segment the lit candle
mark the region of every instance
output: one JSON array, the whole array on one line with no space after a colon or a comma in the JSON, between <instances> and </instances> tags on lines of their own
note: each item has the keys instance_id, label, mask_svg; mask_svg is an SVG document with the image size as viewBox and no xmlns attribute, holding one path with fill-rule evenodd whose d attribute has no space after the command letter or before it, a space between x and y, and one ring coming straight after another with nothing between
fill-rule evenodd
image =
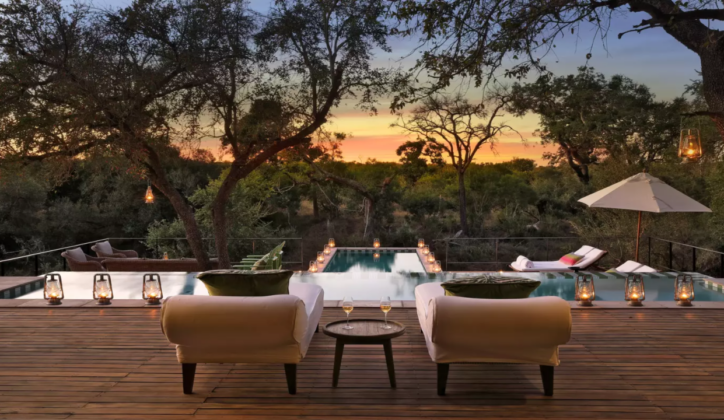
<instances>
[{"instance_id":1,"label":"lit candle","mask_svg":"<svg viewBox=\"0 0 724 420\"><path fill-rule=\"evenodd\" d=\"M419 238L421 239L418 239L418 248L423 248L425 246L425 242L423 238Z\"/></svg>"},{"instance_id":2,"label":"lit candle","mask_svg":"<svg viewBox=\"0 0 724 420\"><path fill-rule=\"evenodd\" d=\"M334 248L336 246L334 238L329 238L328 243L328 244L330 248Z\"/></svg>"},{"instance_id":3,"label":"lit candle","mask_svg":"<svg viewBox=\"0 0 724 420\"><path fill-rule=\"evenodd\" d=\"M331 246L329 244L325 244L323 252L328 255L331 253Z\"/></svg>"},{"instance_id":4,"label":"lit candle","mask_svg":"<svg viewBox=\"0 0 724 420\"><path fill-rule=\"evenodd\" d=\"M317 252L317 261L320 262L320 263L325 261L325 257L323 252L319 251L321 252Z\"/></svg>"},{"instance_id":5,"label":"lit candle","mask_svg":"<svg viewBox=\"0 0 724 420\"><path fill-rule=\"evenodd\" d=\"M373 242L373 247L375 248L379 248L380 246L380 240L377 238L375 238Z\"/></svg>"}]
</instances>

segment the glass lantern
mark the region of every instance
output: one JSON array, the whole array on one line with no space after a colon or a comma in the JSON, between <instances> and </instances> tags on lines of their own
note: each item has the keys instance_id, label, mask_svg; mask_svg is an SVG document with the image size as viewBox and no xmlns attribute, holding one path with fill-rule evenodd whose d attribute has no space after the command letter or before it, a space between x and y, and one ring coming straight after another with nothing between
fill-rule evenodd
<instances>
[{"instance_id":1,"label":"glass lantern","mask_svg":"<svg viewBox=\"0 0 724 420\"><path fill-rule=\"evenodd\" d=\"M316 261L320 263L323 263L325 260L324 252L323 251L319 251L318 253L317 251L317 256Z\"/></svg>"},{"instance_id":2,"label":"glass lantern","mask_svg":"<svg viewBox=\"0 0 724 420\"><path fill-rule=\"evenodd\" d=\"M419 238L421 239L418 239L418 243L417 247L419 248L423 248L425 246L425 242L423 238Z\"/></svg>"},{"instance_id":3,"label":"glass lantern","mask_svg":"<svg viewBox=\"0 0 724 420\"><path fill-rule=\"evenodd\" d=\"M331 246L329 244L325 244L324 247L323 252L325 255L329 255L331 252Z\"/></svg>"},{"instance_id":4,"label":"glass lantern","mask_svg":"<svg viewBox=\"0 0 724 420\"><path fill-rule=\"evenodd\" d=\"M310 261L309 268L309 270L307 271L314 273L318 272L318 266L316 260L312 260L314 261Z\"/></svg>"},{"instance_id":5,"label":"glass lantern","mask_svg":"<svg viewBox=\"0 0 724 420\"><path fill-rule=\"evenodd\" d=\"M680 134L679 157L689 160L698 160L702 155L702 150L700 136L700 131L695 128L690 129L682 129Z\"/></svg>"},{"instance_id":6,"label":"glass lantern","mask_svg":"<svg viewBox=\"0 0 724 420\"><path fill-rule=\"evenodd\" d=\"M62 300L64 297L64 295L61 276L58 274L45 274L44 294L44 298L47 302L48 305L58 305L62 304Z\"/></svg>"},{"instance_id":7,"label":"glass lantern","mask_svg":"<svg viewBox=\"0 0 724 420\"><path fill-rule=\"evenodd\" d=\"M695 298L694 289L694 283L692 275L678 275L675 280L675 300L679 306L692 306L692 302Z\"/></svg>"},{"instance_id":8,"label":"glass lantern","mask_svg":"<svg viewBox=\"0 0 724 420\"><path fill-rule=\"evenodd\" d=\"M373 247L375 248L379 248L380 246L380 242L379 238L375 238L373 242Z\"/></svg>"},{"instance_id":9,"label":"glass lantern","mask_svg":"<svg viewBox=\"0 0 724 420\"><path fill-rule=\"evenodd\" d=\"M98 305L110 305L113 298L113 292L111 278L109 274L95 274L93 280L93 299L96 300Z\"/></svg>"},{"instance_id":10,"label":"glass lantern","mask_svg":"<svg viewBox=\"0 0 724 420\"><path fill-rule=\"evenodd\" d=\"M592 303L595 299L595 289L593 277L591 274L586 274L582 275L580 274L576 276L575 291L575 300L578 302L579 306L592 306Z\"/></svg>"},{"instance_id":11,"label":"glass lantern","mask_svg":"<svg viewBox=\"0 0 724 420\"><path fill-rule=\"evenodd\" d=\"M330 248L334 248L336 246L334 238L329 238L328 241L328 245Z\"/></svg>"},{"instance_id":12,"label":"glass lantern","mask_svg":"<svg viewBox=\"0 0 724 420\"><path fill-rule=\"evenodd\" d=\"M169 258L168 252L164 252L163 256L163 260L168 260Z\"/></svg>"},{"instance_id":13,"label":"glass lantern","mask_svg":"<svg viewBox=\"0 0 724 420\"><path fill-rule=\"evenodd\" d=\"M434 253L430 252L427 256L426 258L428 263L434 263L436 261Z\"/></svg>"},{"instance_id":14,"label":"glass lantern","mask_svg":"<svg viewBox=\"0 0 724 420\"><path fill-rule=\"evenodd\" d=\"M431 253L430 252L429 246L425 245L426 246L423 246L421 251L423 255L427 255Z\"/></svg>"},{"instance_id":15,"label":"glass lantern","mask_svg":"<svg viewBox=\"0 0 724 420\"><path fill-rule=\"evenodd\" d=\"M156 305L160 304L163 296L161 281L159 274L144 274L142 284L142 295L143 299L147 301L147 305Z\"/></svg>"},{"instance_id":16,"label":"glass lantern","mask_svg":"<svg viewBox=\"0 0 724 420\"><path fill-rule=\"evenodd\" d=\"M436 260L433 266L433 272L438 273L439 273L442 271L441 266L441 262L438 260L437 262Z\"/></svg>"},{"instance_id":17,"label":"glass lantern","mask_svg":"<svg viewBox=\"0 0 724 420\"><path fill-rule=\"evenodd\" d=\"M144 202L147 204L153 204L155 200L151 185L149 184L146 191L144 198Z\"/></svg>"},{"instance_id":18,"label":"glass lantern","mask_svg":"<svg viewBox=\"0 0 724 420\"><path fill-rule=\"evenodd\" d=\"M630 306L642 306L642 303L645 299L645 290L643 276L639 274L630 274L626 276L625 285L625 300L628 301Z\"/></svg>"}]
</instances>

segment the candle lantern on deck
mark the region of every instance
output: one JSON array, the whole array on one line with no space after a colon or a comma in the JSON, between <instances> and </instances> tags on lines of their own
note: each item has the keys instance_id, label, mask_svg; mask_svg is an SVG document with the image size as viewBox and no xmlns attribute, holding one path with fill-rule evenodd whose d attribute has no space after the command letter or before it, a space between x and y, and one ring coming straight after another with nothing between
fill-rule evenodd
<instances>
[{"instance_id":1,"label":"candle lantern on deck","mask_svg":"<svg viewBox=\"0 0 724 420\"><path fill-rule=\"evenodd\" d=\"M423 246L421 251L423 255L427 255L431 253L430 252L429 246L425 245L426 246Z\"/></svg>"},{"instance_id":2,"label":"candle lantern on deck","mask_svg":"<svg viewBox=\"0 0 724 420\"><path fill-rule=\"evenodd\" d=\"M314 273L318 272L318 266L316 260L312 261L310 261L309 268L309 270L307 271Z\"/></svg>"},{"instance_id":3,"label":"candle lantern on deck","mask_svg":"<svg viewBox=\"0 0 724 420\"><path fill-rule=\"evenodd\" d=\"M373 247L375 248L379 248L380 246L380 242L379 238L375 238L373 241Z\"/></svg>"},{"instance_id":4,"label":"candle lantern on deck","mask_svg":"<svg viewBox=\"0 0 724 420\"><path fill-rule=\"evenodd\" d=\"M689 160L695 161L703 155L702 150L699 129L692 128L690 129L682 129L680 134L679 157Z\"/></svg>"},{"instance_id":5,"label":"candle lantern on deck","mask_svg":"<svg viewBox=\"0 0 724 420\"><path fill-rule=\"evenodd\" d=\"M317 262L322 263L325 261L325 257L323 252L322 251L318 251L320 252L317 252Z\"/></svg>"},{"instance_id":6,"label":"candle lantern on deck","mask_svg":"<svg viewBox=\"0 0 724 420\"><path fill-rule=\"evenodd\" d=\"M144 300L146 300L147 305L156 305L160 304L163 297L162 287L161 280L159 275L154 273L149 274L144 274L142 282L142 296Z\"/></svg>"},{"instance_id":7,"label":"candle lantern on deck","mask_svg":"<svg viewBox=\"0 0 724 420\"><path fill-rule=\"evenodd\" d=\"M694 286L693 277L690 275L678 275L675 280L675 300L679 306L692 306L692 302L695 298L694 291Z\"/></svg>"},{"instance_id":8,"label":"candle lantern on deck","mask_svg":"<svg viewBox=\"0 0 724 420\"><path fill-rule=\"evenodd\" d=\"M113 292L111 278L109 274L95 274L93 280L93 299L96 300L98 305L110 305L113 298Z\"/></svg>"},{"instance_id":9,"label":"candle lantern on deck","mask_svg":"<svg viewBox=\"0 0 724 420\"><path fill-rule=\"evenodd\" d=\"M336 246L334 238L329 238L328 240L328 244L330 248L334 248Z\"/></svg>"},{"instance_id":10,"label":"candle lantern on deck","mask_svg":"<svg viewBox=\"0 0 724 420\"><path fill-rule=\"evenodd\" d=\"M595 289L593 277L591 274L583 274L585 275L578 274L576 278L575 289L575 300L578 302L579 306L593 306L592 303L595 299Z\"/></svg>"},{"instance_id":11,"label":"candle lantern on deck","mask_svg":"<svg viewBox=\"0 0 724 420\"><path fill-rule=\"evenodd\" d=\"M44 298L47 302L48 305L58 305L62 304L62 300L64 297L64 295L61 276L58 274L45 274L44 293Z\"/></svg>"},{"instance_id":12,"label":"candle lantern on deck","mask_svg":"<svg viewBox=\"0 0 724 420\"><path fill-rule=\"evenodd\" d=\"M439 261L435 261L433 267L433 272L438 273L440 273L442 270L441 266L441 262Z\"/></svg>"},{"instance_id":13,"label":"candle lantern on deck","mask_svg":"<svg viewBox=\"0 0 724 420\"><path fill-rule=\"evenodd\" d=\"M643 276L639 274L630 274L626 277L625 284L625 300L628 301L630 306L642 306L642 303L645 299L645 290Z\"/></svg>"},{"instance_id":14,"label":"candle lantern on deck","mask_svg":"<svg viewBox=\"0 0 724 420\"><path fill-rule=\"evenodd\" d=\"M425 242L423 238L419 238L421 239L418 239L418 243L417 247L420 248L426 247L425 246Z\"/></svg>"},{"instance_id":15,"label":"candle lantern on deck","mask_svg":"<svg viewBox=\"0 0 724 420\"><path fill-rule=\"evenodd\" d=\"M434 253L430 252L427 256L426 258L428 263L433 263L436 262Z\"/></svg>"},{"instance_id":16,"label":"candle lantern on deck","mask_svg":"<svg viewBox=\"0 0 724 420\"><path fill-rule=\"evenodd\" d=\"M329 244L325 244L324 247L323 253L326 255L329 255L331 252L331 246Z\"/></svg>"}]
</instances>

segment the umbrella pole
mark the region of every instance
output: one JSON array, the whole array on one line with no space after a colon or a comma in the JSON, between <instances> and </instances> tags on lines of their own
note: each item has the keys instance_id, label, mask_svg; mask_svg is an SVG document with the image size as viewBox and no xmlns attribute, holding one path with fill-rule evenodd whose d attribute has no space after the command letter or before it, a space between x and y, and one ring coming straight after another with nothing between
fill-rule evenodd
<instances>
[{"instance_id":1,"label":"umbrella pole","mask_svg":"<svg viewBox=\"0 0 724 420\"><path fill-rule=\"evenodd\" d=\"M635 261L639 263L639 245L641 233L642 212L640 210L638 213L638 218L637 235L636 240Z\"/></svg>"}]
</instances>

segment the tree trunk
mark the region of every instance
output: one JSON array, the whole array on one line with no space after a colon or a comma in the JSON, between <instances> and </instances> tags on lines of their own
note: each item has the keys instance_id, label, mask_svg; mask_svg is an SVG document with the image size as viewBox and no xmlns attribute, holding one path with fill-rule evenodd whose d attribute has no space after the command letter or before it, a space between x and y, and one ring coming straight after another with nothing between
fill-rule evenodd
<instances>
[{"instance_id":1,"label":"tree trunk","mask_svg":"<svg viewBox=\"0 0 724 420\"><path fill-rule=\"evenodd\" d=\"M242 166L236 162L233 162L229 173L222 183L212 205L212 216L214 237L217 254L219 269L226 269L231 268L231 263L228 248L228 228L226 208L231 195L235 187L238 183L245 175Z\"/></svg>"},{"instance_id":2,"label":"tree trunk","mask_svg":"<svg viewBox=\"0 0 724 420\"><path fill-rule=\"evenodd\" d=\"M314 219L318 219L319 217L319 211L318 196L317 198L318 193L317 190L318 186L314 185L312 185L312 195L313 215Z\"/></svg>"},{"instance_id":3,"label":"tree trunk","mask_svg":"<svg viewBox=\"0 0 724 420\"><path fill-rule=\"evenodd\" d=\"M466 174L463 172L458 172L459 190L459 205L460 225L461 229L464 234L468 234L467 214L466 207L466 192L464 176Z\"/></svg>"},{"instance_id":4,"label":"tree trunk","mask_svg":"<svg viewBox=\"0 0 724 420\"><path fill-rule=\"evenodd\" d=\"M708 111L714 113L711 117L715 124L723 141L724 139L724 54L716 43L700 54L703 88L703 93L708 107Z\"/></svg>"},{"instance_id":5,"label":"tree trunk","mask_svg":"<svg viewBox=\"0 0 724 420\"><path fill-rule=\"evenodd\" d=\"M363 238L367 239L373 236L375 229L375 214L374 216L375 202L371 198L367 197L365 199L366 207L367 205L366 213L368 216L367 220L365 220L365 229L363 234Z\"/></svg>"},{"instance_id":6,"label":"tree trunk","mask_svg":"<svg viewBox=\"0 0 724 420\"><path fill-rule=\"evenodd\" d=\"M574 171L581 182L586 185L590 182L590 178L588 165L582 162L578 153L570 147L568 143L564 141L559 137L558 142L559 146L563 151L565 155L567 161L569 165Z\"/></svg>"}]
</instances>

